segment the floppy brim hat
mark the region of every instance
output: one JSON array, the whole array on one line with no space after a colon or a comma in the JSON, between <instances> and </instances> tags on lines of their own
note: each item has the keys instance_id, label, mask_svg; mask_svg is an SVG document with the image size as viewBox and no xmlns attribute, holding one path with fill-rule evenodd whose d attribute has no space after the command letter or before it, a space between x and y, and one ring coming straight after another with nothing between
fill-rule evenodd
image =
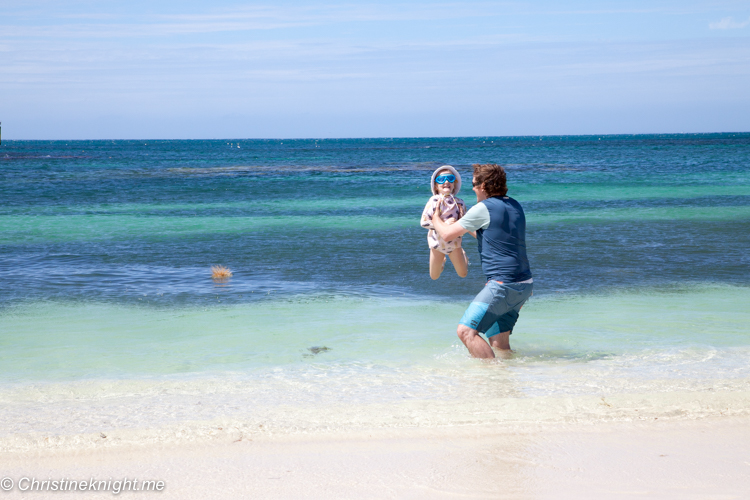
<instances>
[{"instance_id":1,"label":"floppy brim hat","mask_svg":"<svg viewBox=\"0 0 750 500\"><path fill-rule=\"evenodd\" d=\"M435 187L435 180L439 172L444 170L448 170L456 177L456 181L453 184L453 189L451 194L455 196L457 195L461 188L461 177L457 170L453 166L447 165L443 165L434 171L431 178L431 183L430 183L433 196L437 194Z\"/></svg>"}]
</instances>

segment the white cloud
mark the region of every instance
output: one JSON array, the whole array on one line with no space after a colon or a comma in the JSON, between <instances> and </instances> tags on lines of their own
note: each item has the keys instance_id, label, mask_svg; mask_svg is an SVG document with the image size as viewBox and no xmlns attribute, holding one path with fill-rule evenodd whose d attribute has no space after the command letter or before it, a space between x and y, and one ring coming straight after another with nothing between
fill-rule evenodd
<instances>
[{"instance_id":1,"label":"white cloud","mask_svg":"<svg viewBox=\"0 0 750 500\"><path fill-rule=\"evenodd\" d=\"M712 29L726 30L733 29L740 29L745 27L750 24L750 18L743 22L738 22L734 21L732 17L724 17L720 21L709 24L709 28Z\"/></svg>"}]
</instances>

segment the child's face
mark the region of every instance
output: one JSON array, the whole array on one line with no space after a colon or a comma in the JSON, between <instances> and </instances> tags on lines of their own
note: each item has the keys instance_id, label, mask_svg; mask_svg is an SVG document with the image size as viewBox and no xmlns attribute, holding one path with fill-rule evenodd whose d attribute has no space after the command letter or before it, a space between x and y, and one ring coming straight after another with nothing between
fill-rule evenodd
<instances>
[{"instance_id":1,"label":"child's face","mask_svg":"<svg viewBox=\"0 0 750 500\"><path fill-rule=\"evenodd\" d=\"M436 193L442 195L448 195L452 194L454 183L446 182L442 184L435 183ZM441 175L452 175L452 172L448 170L443 170L438 173L437 177Z\"/></svg>"}]
</instances>

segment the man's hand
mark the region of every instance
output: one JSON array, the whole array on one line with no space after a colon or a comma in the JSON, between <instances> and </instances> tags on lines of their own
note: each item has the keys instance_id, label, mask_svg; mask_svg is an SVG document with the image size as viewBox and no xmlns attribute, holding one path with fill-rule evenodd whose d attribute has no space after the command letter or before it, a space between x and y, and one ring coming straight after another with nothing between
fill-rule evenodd
<instances>
[{"instance_id":1,"label":"man's hand","mask_svg":"<svg viewBox=\"0 0 750 500\"><path fill-rule=\"evenodd\" d=\"M440 219L440 210L439 206L437 207L436 208L434 214L433 212L432 221L433 225L435 225L437 221L438 222L442 222L442 219Z\"/></svg>"},{"instance_id":2,"label":"man's hand","mask_svg":"<svg viewBox=\"0 0 750 500\"><path fill-rule=\"evenodd\" d=\"M448 242L453 240L467 232L460 224L455 224L455 219L448 219L447 221L443 221L440 217L439 207L436 207L435 213L433 215L432 222L436 232L442 237L444 241Z\"/></svg>"}]
</instances>

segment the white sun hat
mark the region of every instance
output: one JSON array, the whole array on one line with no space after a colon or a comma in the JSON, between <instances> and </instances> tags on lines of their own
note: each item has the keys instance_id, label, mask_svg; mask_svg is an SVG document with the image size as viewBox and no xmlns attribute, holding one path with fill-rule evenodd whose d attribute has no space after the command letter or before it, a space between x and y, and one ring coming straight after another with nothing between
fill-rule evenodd
<instances>
[{"instance_id":1,"label":"white sun hat","mask_svg":"<svg viewBox=\"0 0 750 500\"><path fill-rule=\"evenodd\" d=\"M443 165L434 171L431 178L431 184L430 182L431 190L433 195L437 194L435 187L435 180L439 172L445 170L449 170L457 178L453 185L452 195L457 195L461 188L461 177L457 170L453 166L449 165Z\"/></svg>"}]
</instances>

